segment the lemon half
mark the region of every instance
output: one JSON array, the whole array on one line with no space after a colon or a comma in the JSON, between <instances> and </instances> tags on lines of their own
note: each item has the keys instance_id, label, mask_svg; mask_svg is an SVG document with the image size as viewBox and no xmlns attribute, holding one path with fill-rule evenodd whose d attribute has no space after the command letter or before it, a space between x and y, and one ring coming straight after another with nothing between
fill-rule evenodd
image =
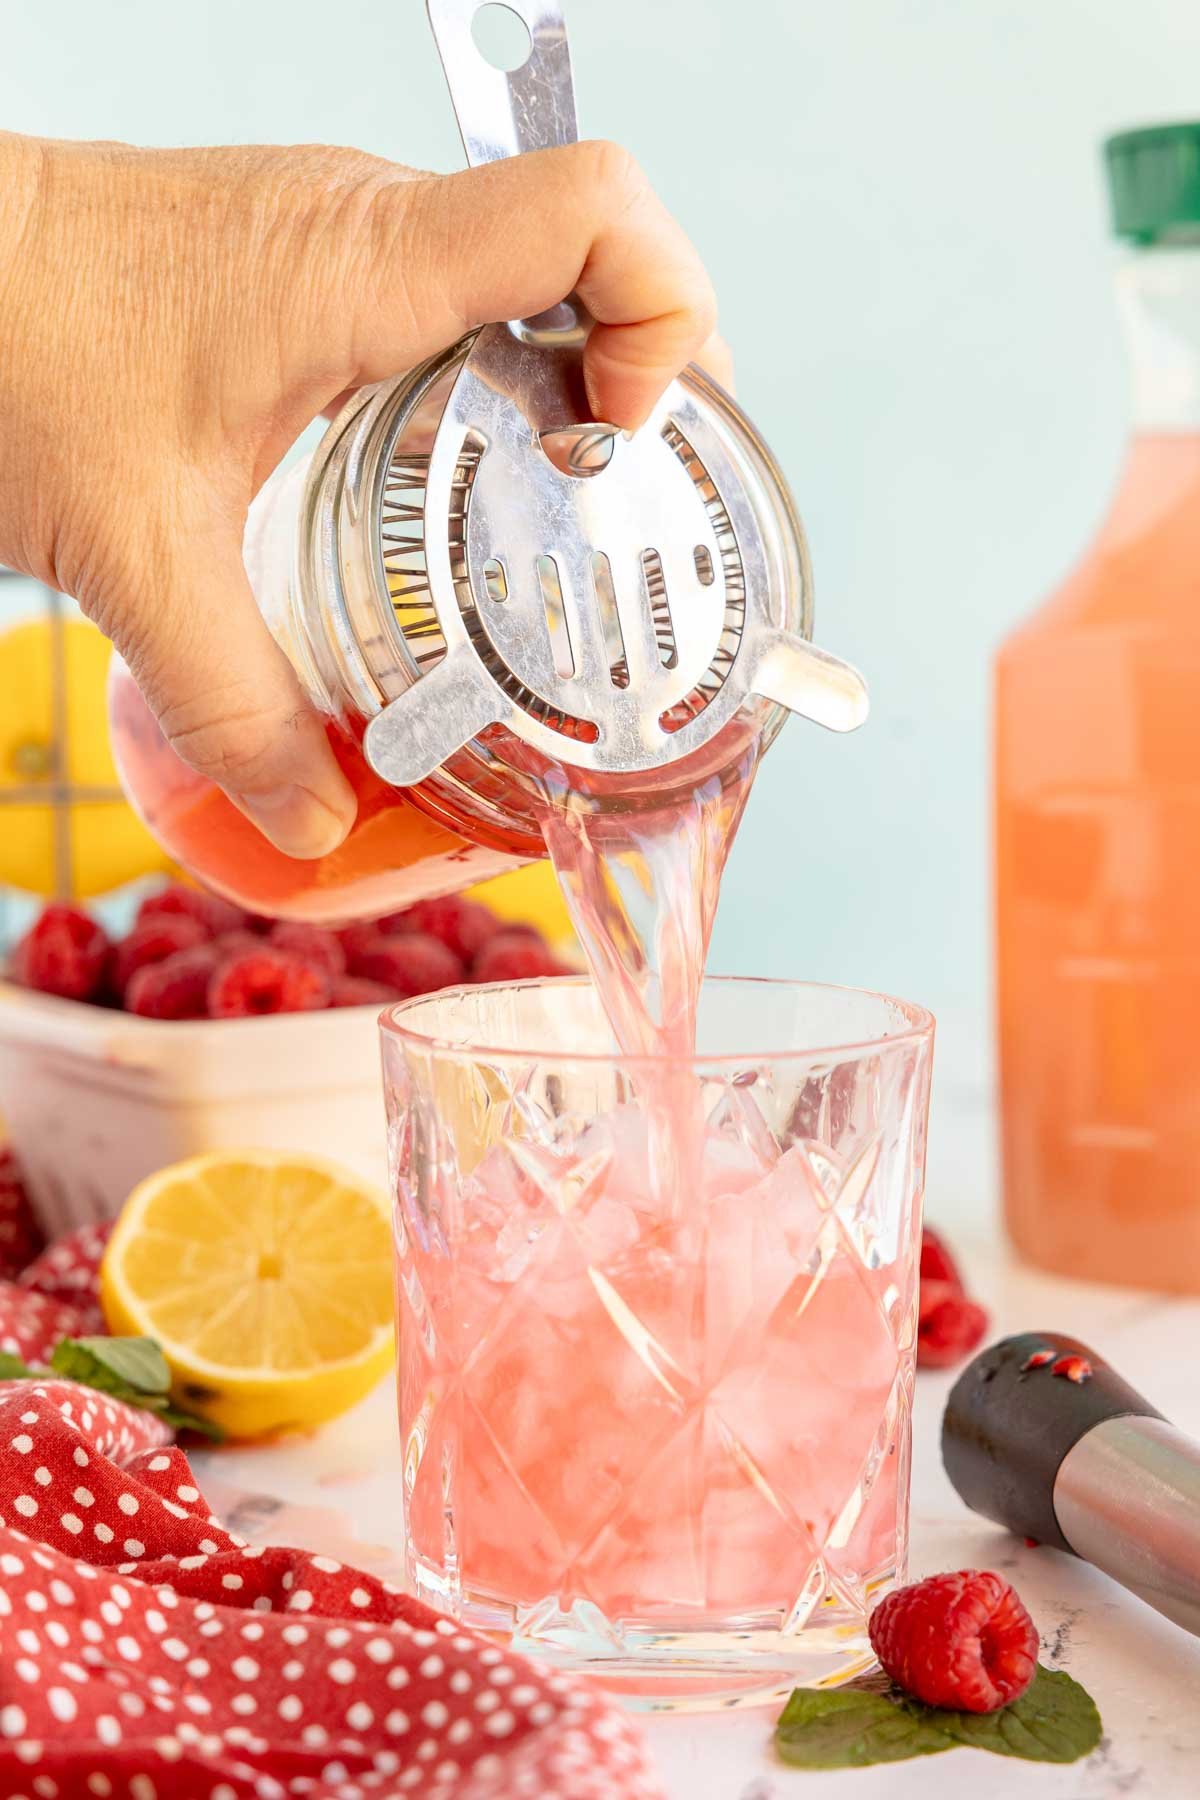
<instances>
[{"instance_id":1,"label":"lemon half","mask_svg":"<svg viewBox=\"0 0 1200 1800\"><path fill-rule=\"evenodd\" d=\"M156 1338L171 1368L175 1400L238 1438L309 1429L343 1412L365 1395L388 1370L393 1357L393 1289L391 1232L384 1195L346 1169L297 1154L266 1149L209 1153L169 1166L139 1183L126 1203L103 1257L99 1296L110 1331Z\"/></svg>"}]
</instances>

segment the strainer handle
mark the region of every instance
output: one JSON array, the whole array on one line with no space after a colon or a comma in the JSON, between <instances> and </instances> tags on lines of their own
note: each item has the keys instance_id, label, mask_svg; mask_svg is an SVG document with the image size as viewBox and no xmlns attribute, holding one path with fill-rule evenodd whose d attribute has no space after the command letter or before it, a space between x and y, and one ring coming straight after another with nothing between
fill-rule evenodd
<instances>
[{"instance_id":1,"label":"strainer handle","mask_svg":"<svg viewBox=\"0 0 1200 1800\"><path fill-rule=\"evenodd\" d=\"M570 60L564 20L556 0L503 0L508 10L519 17L528 30L532 47L527 60L519 68L506 72L493 66L476 47L471 25L488 0L427 0L427 9L469 164L475 166L527 152L575 143L578 136Z\"/></svg>"}]
</instances>

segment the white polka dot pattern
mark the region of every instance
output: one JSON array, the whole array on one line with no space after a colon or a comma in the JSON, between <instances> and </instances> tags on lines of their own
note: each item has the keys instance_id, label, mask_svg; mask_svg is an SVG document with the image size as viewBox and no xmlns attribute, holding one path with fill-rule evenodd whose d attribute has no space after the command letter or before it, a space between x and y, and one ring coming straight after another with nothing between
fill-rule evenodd
<instances>
[{"instance_id":1,"label":"white polka dot pattern","mask_svg":"<svg viewBox=\"0 0 1200 1800\"><path fill-rule=\"evenodd\" d=\"M184 1455L155 1418L67 1382L0 1382L0 1794L58 1800L267 1800L386 1800L414 1793L427 1800L662 1800L633 1725L587 1686L500 1651L369 1574L299 1550L248 1545L214 1520ZM60 1335L100 1330L93 1289L104 1231L90 1227L43 1254L15 1283L0 1280L0 1345L40 1362Z\"/></svg>"}]
</instances>

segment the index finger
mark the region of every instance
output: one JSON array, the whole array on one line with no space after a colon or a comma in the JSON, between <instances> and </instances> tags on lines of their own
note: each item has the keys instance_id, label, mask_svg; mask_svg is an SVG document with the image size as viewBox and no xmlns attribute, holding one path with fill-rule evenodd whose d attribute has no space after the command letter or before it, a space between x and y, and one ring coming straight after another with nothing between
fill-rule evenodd
<instances>
[{"instance_id":1,"label":"index finger","mask_svg":"<svg viewBox=\"0 0 1200 1800\"><path fill-rule=\"evenodd\" d=\"M642 423L667 385L707 341L716 323L713 289L696 251L628 153L609 143L588 142L506 159L453 175L387 183L377 198L372 231L376 241L371 282L358 299L342 287L336 299L344 323L348 300L360 363L357 380L374 381L449 344L462 332L489 321L536 315L576 290L596 321L585 354L585 375L594 415L628 429Z\"/></svg>"}]
</instances>

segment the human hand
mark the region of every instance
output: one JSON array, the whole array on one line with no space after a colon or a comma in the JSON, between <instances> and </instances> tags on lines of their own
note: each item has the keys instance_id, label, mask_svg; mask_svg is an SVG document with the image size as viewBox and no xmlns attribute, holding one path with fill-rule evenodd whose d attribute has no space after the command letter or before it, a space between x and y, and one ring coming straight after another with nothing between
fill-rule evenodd
<instances>
[{"instance_id":1,"label":"human hand","mask_svg":"<svg viewBox=\"0 0 1200 1800\"><path fill-rule=\"evenodd\" d=\"M642 422L669 381L713 339L715 299L697 255L626 152L601 142L543 151L442 178L423 174L350 150L319 147L144 151L113 143L77 144L0 135L0 560L74 596L124 656L173 748L194 769L217 782L281 851L312 857L336 848L354 819L354 798L291 668L260 619L240 557L245 516L252 497L306 425L344 391L400 373L484 321L533 315L576 290L597 322L584 353L587 388L595 415L628 429ZM709 364L724 379L718 340Z\"/></svg>"}]
</instances>

